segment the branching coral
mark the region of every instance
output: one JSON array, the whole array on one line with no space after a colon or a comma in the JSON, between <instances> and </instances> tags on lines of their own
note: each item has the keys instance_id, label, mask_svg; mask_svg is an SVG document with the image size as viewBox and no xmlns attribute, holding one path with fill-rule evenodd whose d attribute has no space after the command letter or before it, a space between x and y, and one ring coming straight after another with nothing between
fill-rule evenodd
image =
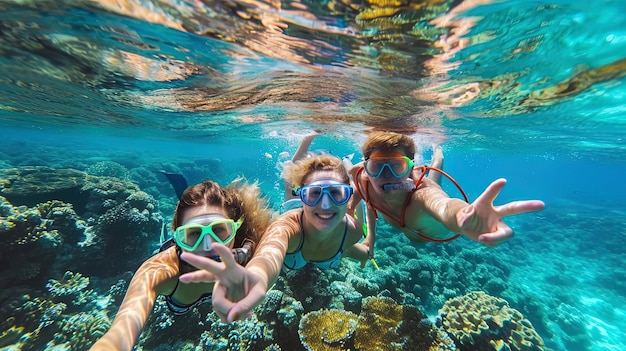
<instances>
[{"instance_id":1,"label":"branching coral","mask_svg":"<svg viewBox=\"0 0 626 351\"><path fill-rule=\"evenodd\" d=\"M50 279L46 287L50 291L53 296L57 296L74 295L76 294L88 286L89 282L89 277L84 277L79 273L74 273L67 270L61 280Z\"/></svg>"},{"instance_id":2,"label":"branching coral","mask_svg":"<svg viewBox=\"0 0 626 351\"><path fill-rule=\"evenodd\" d=\"M86 173L92 175L98 176L102 176L115 177L121 179L130 179L130 173L128 169L122 165L116 162L110 161L101 161L92 165L86 169Z\"/></svg>"},{"instance_id":3,"label":"branching coral","mask_svg":"<svg viewBox=\"0 0 626 351\"><path fill-rule=\"evenodd\" d=\"M524 318L520 312L510 307L506 300L494 297L479 291L475 291L462 296L450 299L445 303L440 312L437 322L454 339L461 350L483 351L500 350L523 351L539 351L544 350L543 341L537 333L530 322Z\"/></svg>"}]
</instances>

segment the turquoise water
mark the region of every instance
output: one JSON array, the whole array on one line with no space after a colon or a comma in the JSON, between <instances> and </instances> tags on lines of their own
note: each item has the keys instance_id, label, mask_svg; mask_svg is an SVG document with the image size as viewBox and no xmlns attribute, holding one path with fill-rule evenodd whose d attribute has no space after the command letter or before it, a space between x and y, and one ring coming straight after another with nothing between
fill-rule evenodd
<instances>
[{"instance_id":1,"label":"turquoise water","mask_svg":"<svg viewBox=\"0 0 626 351\"><path fill-rule=\"evenodd\" d=\"M256 180L277 209L283 195L278 176L282 152L294 153L301 137L315 131L321 133L312 146L360 159L360 146L368 131L378 129L410 133L423 152L420 159L428 164L432 144L441 144L445 155L445 168L474 200L490 182L503 176L508 182L495 204L522 199L542 199L546 210L505 219L517 235L497 248L487 248L464 238L447 244L415 245L383 224L377 244L379 271L344 260L341 272L305 272L322 278L315 296L325 303L301 299L306 309L329 308L328 295L354 291L349 282L366 280L401 302L416 304L434 320L446 299L480 289L505 300L531 322L548 348L556 350L626 350L625 218L626 130L626 19L620 15L626 8L625 1L579 2L509 1L479 5L455 0L422 7L413 3L368 20L374 1L219 2L193 1L103 1L2 1L0 10L0 171L36 166L85 171L127 178L156 199L159 215L168 220L175 204L174 193L156 171L160 169L184 172L191 182L210 177L225 185L237 175ZM62 244L10 246L3 238L1 299L0 350L89 349L99 332L85 332L96 310L113 318L131 273L157 247L160 231L154 230L131 249L123 234L102 249L112 268L97 267L78 247L80 235L66 235ZM182 349L181 343L220 350L203 331L229 339L226 329L197 324L204 316L172 321L158 305L138 344L143 350ZM55 295L45 286L51 280L61 280L65 271L79 273L91 280L74 295ZM52 200L34 196L46 190L24 191L25 196L7 195L0 218L9 221L6 208ZM424 284L408 262L413 259L431 268L432 283ZM452 196L460 196L450 184L443 184ZM0 178L5 197L9 177ZM328 283L337 280L346 291ZM98 172L96 165L109 165Z\"/></svg>"}]
</instances>

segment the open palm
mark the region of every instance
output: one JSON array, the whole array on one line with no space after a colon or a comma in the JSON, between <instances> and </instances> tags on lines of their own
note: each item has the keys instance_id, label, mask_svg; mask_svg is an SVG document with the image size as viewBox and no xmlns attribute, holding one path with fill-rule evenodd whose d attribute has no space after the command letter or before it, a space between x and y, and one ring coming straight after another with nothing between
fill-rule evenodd
<instances>
[{"instance_id":1,"label":"open palm","mask_svg":"<svg viewBox=\"0 0 626 351\"><path fill-rule=\"evenodd\" d=\"M492 204L506 183L506 179L498 179L490 184L482 194L471 204L457 214L457 220L463 234L474 240L489 246L495 246L513 236L513 230L502 221L503 217L529 212L538 211L545 208L545 204L540 200L517 201L511 202L498 206Z\"/></svg>"}]
</instances>

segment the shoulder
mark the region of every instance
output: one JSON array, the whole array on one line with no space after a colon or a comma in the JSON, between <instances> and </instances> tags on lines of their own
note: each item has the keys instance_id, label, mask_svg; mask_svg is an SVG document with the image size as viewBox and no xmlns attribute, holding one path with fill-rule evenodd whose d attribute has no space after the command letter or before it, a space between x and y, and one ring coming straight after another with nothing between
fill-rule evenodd
<instances>
[{"instance_id":1,"label":"shoulder","mask_svg":"<svg viewBox=\"0 0 626 351\"><path fill-rule=\"evenodd\" d=\"M364 162L361 162L354 165L348 170L349 174L354 178L352 179L356 179L357 174L364 164Z\"/></svg>"},{"instance_id":2,"label":"shoulder","mask_svg":"<svg viewBox=\"0 0 626 351\"><path fill-rule=\"evenodd\" d=\"M302 215L302 210L292 210L280 215L273 220L268 229L269 233L276 232L288 234L290 237L295 233L300 233L300 219Z\"/></svg>"}]
</instances>

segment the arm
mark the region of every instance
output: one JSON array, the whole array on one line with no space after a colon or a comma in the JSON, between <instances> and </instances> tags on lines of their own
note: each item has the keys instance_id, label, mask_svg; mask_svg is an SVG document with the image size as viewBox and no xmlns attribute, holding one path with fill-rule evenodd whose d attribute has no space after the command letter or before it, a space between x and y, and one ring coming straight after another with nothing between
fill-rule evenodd
<instances>
[{"instance_id":1,"label":"arm","mask_svg":"<svg viewBox=\"0 0 626 351\"><path fill-rule=\"evenodd\" d=\"M364 268L366 263L370 258L369 254L370 250L368 246L363 243L359 242L363 237L362 224L358 221L348 216L346 217L349 222L349 230L347 239L344 243L344 247L342 256L345 257L351 258L360 262L361 264L361 268Z\"/></svg>"},{"instance_id":2,"label":"arm","mask_svg":"<svg viewBox=\"0 0 626 351\"><path fill-rule=\"evenodd\" d=\"M306 135L302 140L298 148L294 154L292 158L292 162L295 162L305 157L314 139L318 134L312 134L310 135Z\"/></svg>"},{"instance_id":3,"label":"arm","mask_svg":"<svg viewBox=\"0 0 626 351\"><path fill-rule=\"evenodd\" d=\"M362 162L350 168L349 172L354 192L348 204L347 213L357 219L357 224L363 225L364 221L366 225L363 234L365 238L362 244L368 249L368 259L374 257L374 251L376 235L376 221L377 217L375 211L368 205L364 206L360 201L364 201L361 197L358 191L355 183L360 180L357 176L357 171L363 166ZM366 211L362 211L364 207Z\"/></svg>"},{"instance_id":4,"label":"arm","mask_svg":"<svg viewBox=\"0 0 626 351\"><path fill-rule=\"evenodd\" d=\"M124 299L109 330L91 347L90 351L107 350L132 350L150 313L153 309L157 294L157 289L162 283L178 274L178 266L177 261L172 263L170 251L174 251L175 257L175 250L167 250L149 259L143 263L132 278Z\"/></svg>"},{"instance_id":5,"label":"arm","mask_svg":"<svg viewBox=\"0 0 626 351\"><path fill-rule=\"evenodd\" d=\"M493 202L506 183L506 179L498 179L490 184L486 189L474 202L469 205L458 199L449 198L445 192L433 188L421 195L428 212L443 223L449 230L462 233L471 239L488 246L494 246L512 237L513 233L512 229L502 221L504 217L517 214L542 210L545 206L543 202L538 200L516 201L499 206L494 206ZM432 196L428 200L424 196Z\"/></svg>"},{"instance_id":6,"label":"arm","mask_svg":"<svg viewBox=\"0 0 626 351\"><path fill-rule=\"evenodd\" d=\"M300 143L299 146L291 160L291 162L295 162L304 158L307 154L310 146L314 139L318 134L312 134L304 137ZM283 184L285 192L285 201L292 198L296 198L291 192L293 185L286 181L283 181Z\"/></svg>"}]
</instances>

